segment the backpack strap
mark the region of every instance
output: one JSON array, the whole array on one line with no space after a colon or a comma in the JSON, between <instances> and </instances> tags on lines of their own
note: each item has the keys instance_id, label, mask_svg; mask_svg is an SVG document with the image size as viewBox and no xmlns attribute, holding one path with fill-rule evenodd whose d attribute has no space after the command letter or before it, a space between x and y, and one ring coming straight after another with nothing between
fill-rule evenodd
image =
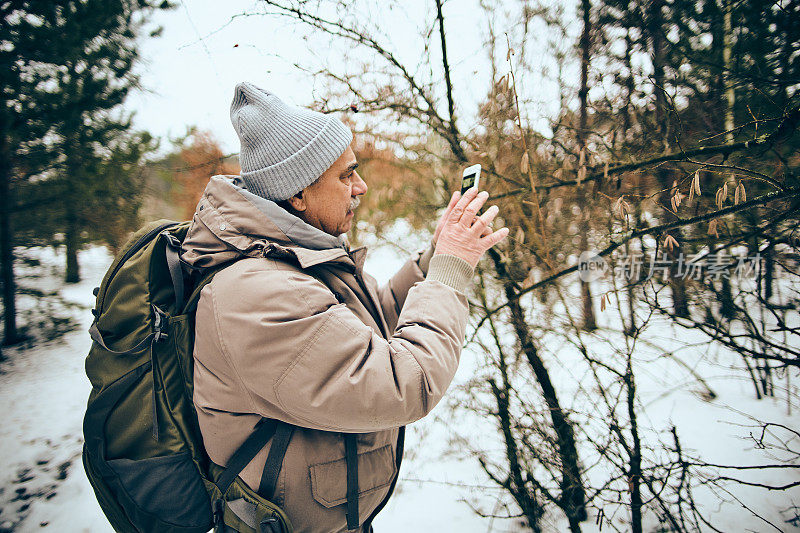
<instances>
[{"instance_id":1,"label":"backpack strap","mask_svg":"<svg viewBox=\"0 0 800 533\"><path fill-rule=\"evenodd\" d=\"M234 453L228 461L226 468L216 482L216 485L224 496L231 484L248 463L249 464L256 455L274 435L278 425L277 421L272 419L262 418L256 425L253 431L239 448Z\"/></svg>"},{"instance_id":2,"label":"backpack strap","mask_svg":"<svg viewBox=\"0 0 800 533\"><path fill-rule=\"evenodd\" d=\"M181 310L184 305L184 282L183 269L181 265L180 258L181 242L167 230L163 230L160 235L166 240L165 254L170 276L173 286L175 298L175 310Z\"/></svg>"},{"instance_id":3,"label":"backpack strap","mask_svg":"<svg viewBox=\"0 0 800 533\"><path fill-rule=\"evenodd\" d=\"M358 473L357 450L357 435L352 433L343 434L345 449L347 488L346 496L347 502L346 517L348 530L356 530L359 526L359 494Z\"/></svg>"},{"instance_id":4,"label":"backpack strap","mask_svg":"<svg viewBox=\"0 0 800 533\"><path fill-rule=\"evenodd\" d=\"M105 351L118 355L126 355L135 353L141 351L148 346L154 334L151 332L135 346L129 350L119 351L114 350L108 347L103 338L99 330L96 321L92 323L89 329L89 333L92 340L102 347Z\"/></svg>"},{"instance_id":5,"label":"backpack strap","mask_svg":"<svg viewBox=\"0 0 800 533\"><path fill-rule=\"evenodd\" d=\"M273 501L277 484L278 478L287 449L295 428L295 426L283 422L277 421L278 425L274 440L270 448L263 471L258 491L259 495L268 500Z\"/></svg>"}]
</instances>

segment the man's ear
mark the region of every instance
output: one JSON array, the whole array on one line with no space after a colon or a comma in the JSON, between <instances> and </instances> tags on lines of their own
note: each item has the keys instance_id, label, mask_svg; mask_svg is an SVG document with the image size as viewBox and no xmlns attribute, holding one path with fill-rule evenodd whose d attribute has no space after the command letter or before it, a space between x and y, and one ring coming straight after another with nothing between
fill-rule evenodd
<instances>
[{"instance_id":1,"label":"man's ear","mask_svg":"<svg viewBox=\"0 0 800 533\"><path fill-rule=\"evenodd\" d=\"M295 195L287 200L294 211L302 212L307 209L307 207L302 190Z\"/></svg>"}]
</instances>

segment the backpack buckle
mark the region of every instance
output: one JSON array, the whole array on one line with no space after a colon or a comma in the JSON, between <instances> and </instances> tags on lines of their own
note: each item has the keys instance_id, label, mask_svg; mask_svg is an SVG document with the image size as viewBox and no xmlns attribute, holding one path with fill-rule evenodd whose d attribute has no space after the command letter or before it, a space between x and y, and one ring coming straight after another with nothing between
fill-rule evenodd
<instances>
[{"instance_id":1,"label":"backpack buckle","mask_svg":"<svg viewBox=\"0 0 800 533\"><path fill-rule=\"evenodd\" d=\"M224 515L223 507L223 503L222 499L216 499L213 503L213 522L214 526L213 533L225 533L225 526L223 520L223 513Z\"/></svg>"},{"instance_id":2,"label":"backpack buckle","mask_svg":"<svg viewBox=\"0 0 800 533\"><path fill-rule=\"evenodd\" d=\"M168 334L166 333L167 325L167 315L156 306L151 304L154 312L154 322L153 326L154 332L154 342L159 342L164 339L168 338Z\"/></svg>"},{"instance_id":3,"label":"backpack buckle","mask_svg":"<svg viewBox=\"0 0 800 533\"><path fill-rule=\"evenodd\" d=\"M180 249L181 243L179 239L173 235L166 230L161 233L161 234L165 239L170 246L174 249Z\"/></svg>"},{"instance_id":4,"label":"backpack buckle","mask_svg":"<svg viewBox=\"0 0 800 533\"><path fill-rule=\"evenodd\" d=\"M260 522L259 527L259 533L284 533L284 530L279 520L274 516L269 516L271 517L266 517Z\"/></svg>"}]
</instances>

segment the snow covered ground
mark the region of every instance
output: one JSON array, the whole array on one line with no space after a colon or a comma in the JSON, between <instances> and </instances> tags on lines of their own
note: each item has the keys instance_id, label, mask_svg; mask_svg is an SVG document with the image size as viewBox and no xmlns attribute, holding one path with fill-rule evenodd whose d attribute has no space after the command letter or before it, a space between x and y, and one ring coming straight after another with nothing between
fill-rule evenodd
<instances>
[{"instance_id":1,"label":"snow covered ground","mask_svg":"<svg viewBox=\"0 0 800 533\"><path fill-rule=\"evenodd\" d=\"M8 359L0 365L0 451L0 531L110 532L80 463L82 417L90 388L82 363L91 343L87 333L94 288L112 259L103 248L89 248L80 254L83 282L60 289L63 298L86 306L79 314L80 327L57 340L27 348L3 350ZM489 482L474 459L447 447L451 437L466 433L474 436L474 446L497 441L490 419L466 428L442 402L429 417L409 427L405 457L397 492L375 523L377 533L396 533L410 531L468 532L500 532L525 531L518 519L482 518L471 509L475 506L488 514L498 513L510 499ZM757 401L742 374L716 362L700 369L719 397L710 402L700 399L686 374L667 364L644 370L639 390L647 409L647 420L655 427L670 421L676 424L685 446L712 462L730 464L756 464L765 457L748 436L747 413L798 428L796 416L787 415L786 398ZM753 516L744 506L757 510L783 531L798 531L798 523L792 524L787 509L800 503L800 488L772 493L756 489L736 491L742 502L720 505L708 498L708 513L722 531L776 531ZM401 264L403 257L396 249L385 246L371 253L366 269L382 282ZM481 365L480 354L465 350L455 384L466 382ZM759 473L761 481L792 482L800 478L797 471L780 474ZM60 265L63 258L49 250L40 250L41 268ZM554 381L569 376L569 364L551 366ZM564 522L557 516L545 520L549 531L564 531ZM626 513L619 512L612 519L619 530L626 531ZM591 518L583 524L584 531L600 531ZM664 338L673 335L665 326ZM793 409L800 409L795 395Z\"/></svg>"}]
</instances>

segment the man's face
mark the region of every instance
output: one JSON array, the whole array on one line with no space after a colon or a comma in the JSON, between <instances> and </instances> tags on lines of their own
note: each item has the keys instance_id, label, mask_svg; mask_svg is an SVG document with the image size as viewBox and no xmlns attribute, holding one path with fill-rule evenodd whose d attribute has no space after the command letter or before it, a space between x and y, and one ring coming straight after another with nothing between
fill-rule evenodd
<instances>
[{"instance_id":1,"label":"man's face","mask_svg":"<svg viewBox=\"0 0 800 533\"><path fill-rule=\"evenodd\" d=\"M353 211L359 202L358 197L366 192L368 187L356 171L358 164L353 151L349 146L342 155L322 174L318 180L295 196L288 200L300 218L311 225L329 234L336 236L347 232L351 228L354 216Z\"/></svg>"}]
</instances>

